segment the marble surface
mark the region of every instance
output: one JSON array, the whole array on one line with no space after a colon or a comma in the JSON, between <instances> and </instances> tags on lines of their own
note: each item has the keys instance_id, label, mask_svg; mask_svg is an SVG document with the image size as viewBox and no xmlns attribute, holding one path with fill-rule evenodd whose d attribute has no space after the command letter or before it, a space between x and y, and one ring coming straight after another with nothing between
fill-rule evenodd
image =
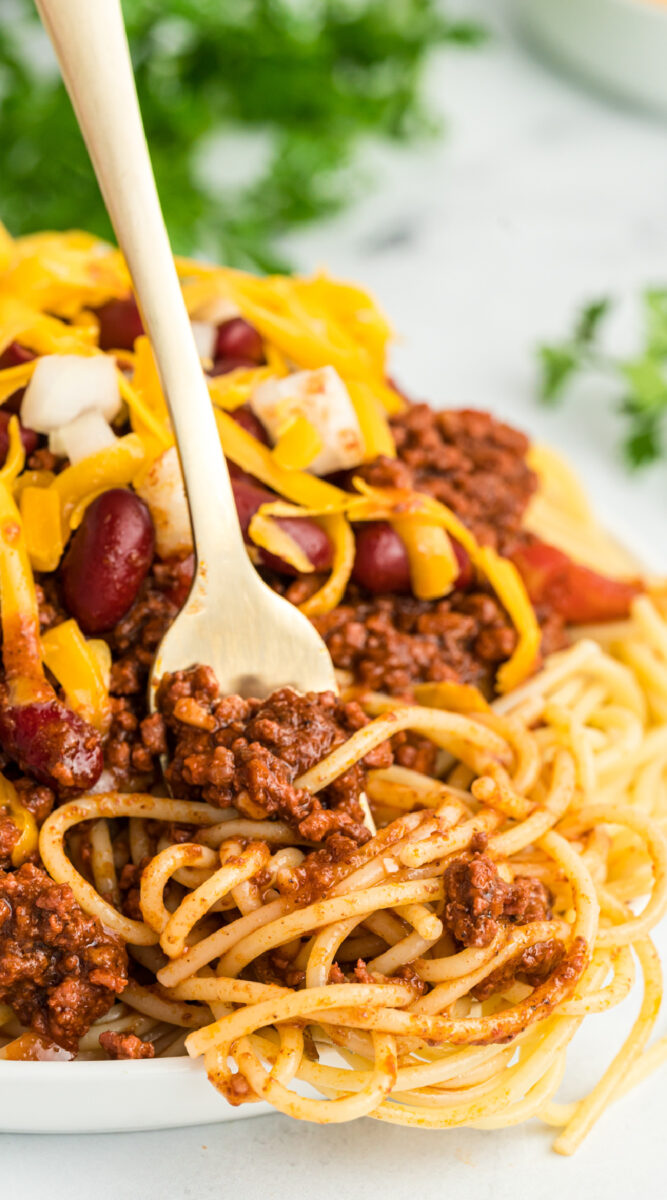
<instances>
[{"instance_id":1,"label":"marble surface","mask_svg":"<svg viewBox=\"0 0 667 1200\"><path fill-rule=\"evenodd\" d=\"M333 226L296 239L290 248L303 268L325 263L333 272L364 281L374 289L405 339L396 354L396 372L414 391L444 404L486 406L566 450L595 491L599 511L655 568L667 569L665 518L667 472L662 465L633 480L621 468L616 454L619 426L596 394L581 394L560 412L545 411L535 404L534 343L564 332L578 303L601 292L631 298L648 282L667 281L667 127L611 106L555 75L529 56L515 38L504 3L470 0L458 7L483 15L496 32L486 49L446 55L434 67L430 84L451 125L446 141L400 159L390 154L374 155L371 167L383 171L384 187ZM553 1200L567 1187L616 1200L626 1196L629 1179L646 1200L664 1195L659 1176L667 1088L664 1076L650 1080L638 1094L616 1106L571 1162L550 1154L548 1133L536 1126L490 1134L467 1130L428 1134L365 1122L354 1126L298 1127L280 1116L163 1133L85 1137L0 1137L1 1194L26 1200L49 1196L61 1200L134 1200L153 1195L165 1200L207 1200L219 1197L287 1199L303 1193L328 1198L437 1197L454 1192L467 1198L505 1200L529 1192L533 1200ZM625 1005L623 1011L596 1018L576 1044L567 1095L592 1082L632 1018ZM632 304L621 310L612 336L618 345L632 345Z\"/></svg>"}]
</instances>

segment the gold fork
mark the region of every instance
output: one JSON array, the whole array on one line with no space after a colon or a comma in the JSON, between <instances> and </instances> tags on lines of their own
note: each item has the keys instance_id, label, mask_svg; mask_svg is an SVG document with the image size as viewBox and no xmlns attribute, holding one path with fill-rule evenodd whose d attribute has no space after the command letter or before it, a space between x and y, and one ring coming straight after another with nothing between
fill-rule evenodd
<instances>
[{"instance_id":1,"label":"gold fork","mask_svg":"<svg viewBox=\"0 0 667 1200\"><path fill-rule=\"evenodd\" d=\"M38 0L39 11L51 38L120 245L128 265L146 329L153 348L176 439L189 505L197 565L190 597L160 644L152 673L150 695L152 704L156 685L161 675L199 663L212 666L223 692L263 697L285 684L304 692L336 689L335 672L326 647L306 617L264 584L250 563L238 523L231 486L204 377L174 265L145 139L119 0Z\"/></svg>"}]
</instances>

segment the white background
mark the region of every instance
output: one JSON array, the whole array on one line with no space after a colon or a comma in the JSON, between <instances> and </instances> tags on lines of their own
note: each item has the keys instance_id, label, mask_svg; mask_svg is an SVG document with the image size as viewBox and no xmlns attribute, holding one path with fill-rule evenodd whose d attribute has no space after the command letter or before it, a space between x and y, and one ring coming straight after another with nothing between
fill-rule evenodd
<instances>
[{"instance_id":1,"label":"white background","mask_svg":"<svg viewBox=\"0 0 667 1200\"><path fill-rule=\"evenodd\" d=\"M579 303L607 292L630 300L648 283L667 283L667 128L642 114L624 111L554 74L526 53L511 31L502 2L471 0L460 8L481 14L497 33L486 49L446 54L433 68L432 91L449 120L449 135L442 143L402 157L372 155L384 172L384 185L350 216L289 246L303 269L326 264L332 272L365 282L375 291L405 339L396 356L396 372L414 394L446 406L484 405L566 450L594 491L600 513L652 566L667 571L666 521L667 471L662 464L634 480L622 469L616 450L620 427L598 395L585 392L559 412L546 412L535 404L534 344L564 334ZM564 1192L625 1200L629 1188L646 1200L664 1196L666 1082L662 1075L612 1110L572 1161L560 1159L549 1150L549 1132L538 1126L498 1133L407 1131L366 1120L354 1126L298 1126L279 1116L163 1133L77 1137L0 1137L0 1195L19 1200L133 1200L149 1196L167 1200L335 1198L435 1198L454 1193L466 1200L554 1199ZM625 1011L592 1019L574 1046L567 1095L590 1083L618 1044L632 1014ZM623 306L611 336L618 347L632 346L633 306Z\"/></svg>"}]
</instances>

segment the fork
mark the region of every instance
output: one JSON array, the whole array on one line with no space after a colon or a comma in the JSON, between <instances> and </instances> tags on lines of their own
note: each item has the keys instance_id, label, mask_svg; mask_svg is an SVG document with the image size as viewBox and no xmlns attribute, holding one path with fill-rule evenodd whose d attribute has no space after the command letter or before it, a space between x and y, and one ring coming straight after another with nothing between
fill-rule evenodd
<instances>
[{"instance_id":1,"label":"fork","mask_svg":"<svg viewBox=\"0 0 667 1200\"><path fill-rule=\"evenodd\" d=\"M161 675L201 663L212 667L223 693L263 698L279 687L290 685L299 691L337 690L334 668L324 643L305 616L265 585L250 563L239 527L232 490L203 373L181 291L160 206L142 124L124 24L119 0L37 0L37 7L54 46L62 72L120 246L128 264L143 320L153 349L176 440L188 500L196 558L194 581L188 600L159 646L151 677L149 699L152 707Z\"/></svg>"}]
</instances>

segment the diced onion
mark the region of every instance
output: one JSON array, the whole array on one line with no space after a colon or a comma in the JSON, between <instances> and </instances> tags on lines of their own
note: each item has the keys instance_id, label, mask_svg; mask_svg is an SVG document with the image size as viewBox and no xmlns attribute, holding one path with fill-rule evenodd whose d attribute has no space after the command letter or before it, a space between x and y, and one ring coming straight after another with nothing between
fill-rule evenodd
<instances>
[{"instance_id":1,"label":"diced onion","mask_svg":"<svg viewBox=\"0 0 667 1200\"><path fill-rule=\"evenodd\" d=\"M195 320L212 324L216 326L241 315L240 309L228 296L214 295L195 303L189 310L191 315ZM187 294L187 288L183 292Z\"/></svg>"},{"instance_id":2,"label":"diced onion","mask_svg":"<svg viewBox=\"0 0 667 1200\"><path fill-rule=\"evenodd\" d=\"M95 453L113 445L117 439L106 419L99 411L92 410L83 413L67 424L51 432L49 436L49 448L53 454L68 458L73 465Z\"/></svg>"},{"instance_id":3,"label":"diced onion","mask_svg":"<svg viewBox=\"0 0 667 1200\"><path fill-rule=\"evenodd\" d=\"M135 489L147 504L154 522L158 555L164 558L190 552L193 544L188 507L176 447L171 447L153 462L147 473L135 485Z\"/></svg>"},{"instance_id":4,"label":"diced onion","mask_svg":"<svg viewBox=\"0 0 667 1200\"><path fill-rule=\"evenodd\" d=\"M317 475L324 475L358 466L365 458L365 444L357 415L346 386L336 370L331 365L319 369L297 372L281 379L270 379L258 386L251 395L250 406L262 422L273 441L277 442L290 422L300 417L305 418L321 440L322 449L308 466L309 471Z\"/></svg>"},{"instance_id":5,"label":"diced onion","mask_svg":"<svg viewBox=\"0 0 667 1200\"><path fill-rule=\"evenodd\" d=\"M21 407L21 420L24 425L42 433L48 433L72 422L83 413L92 410L98 411L109 423L119 413L121 402L114 359L103 355L46 355L39 359L26 390Z\"/></svg>"},{"instance_id":6,"label":"diced onion","mask_svg":"<svg viewBox=\"0 0 667 1200\"><path fill-rule=\"evenodd\" d=\"M198 354L200 359L211 359L214 352L217 334L216 326L210 322L197 320L191 320L191 326Z\"/></svg>"}]
</instances>

